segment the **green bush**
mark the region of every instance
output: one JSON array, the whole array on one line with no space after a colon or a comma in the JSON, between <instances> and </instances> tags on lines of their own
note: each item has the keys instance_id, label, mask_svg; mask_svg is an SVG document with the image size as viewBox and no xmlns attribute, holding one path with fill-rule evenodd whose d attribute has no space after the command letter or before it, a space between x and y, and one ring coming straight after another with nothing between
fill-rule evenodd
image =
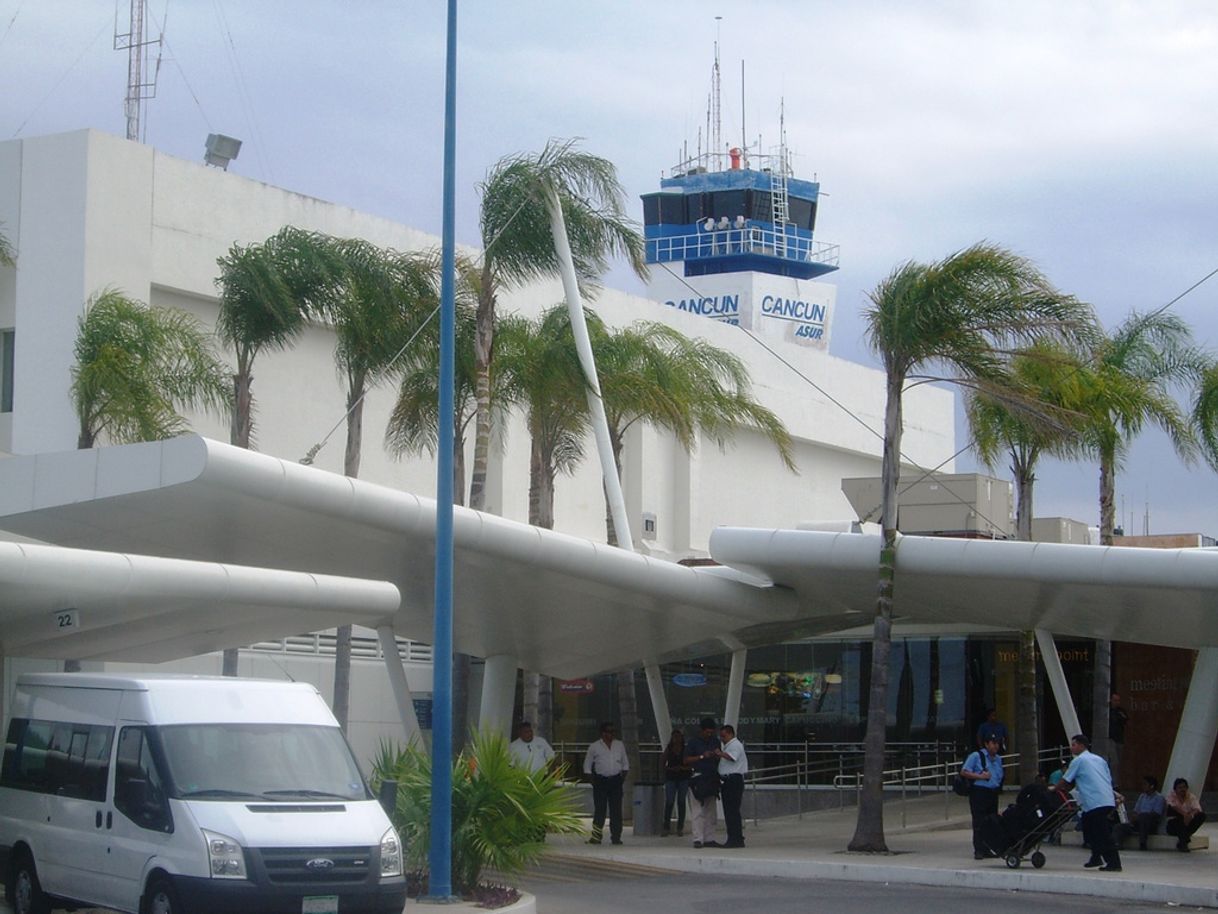
<instances>
[{"instance_id":1,"label":"green bush","mask_svg":"<svg viewBox=\"0 0 1218 914\"><path fill-rule=\"evenodd\" d=\"M479 734L454 762L452 800L452 880L454 892L464 895L475 889L484 868L492 868L505 875L517 873L541 854L543 833L572 833L582 831L575 791L561 783L561 771L546 770L530 773L511 764L507 740L500 735ZM431 760L428 753L414 745L403 748L382 742L373 770L374 787L386 779L398 781L397 807L392 818L404 843L407 863L421 874L426 874L430 833L431 787Z\"/></svg>"}]
</instances>

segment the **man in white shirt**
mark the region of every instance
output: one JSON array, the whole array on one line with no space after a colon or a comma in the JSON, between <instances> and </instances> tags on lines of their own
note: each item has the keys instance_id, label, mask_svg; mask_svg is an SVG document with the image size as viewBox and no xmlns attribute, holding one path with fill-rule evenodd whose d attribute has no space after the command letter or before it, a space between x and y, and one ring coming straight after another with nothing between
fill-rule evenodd
<instances>
[{"instance_id":1,"label":"man in white shirt","mask_svg":"<svg viewBox=\"0 0 1218 914\"><path fill-rule=\"evenodd\" d=\"M521 721L517 729L518 737L509 744L509 754L513 765L533 773L549 765L555 756L554 750L544 738L535 735L530 721Z\"/></svg>"},{"instance_id":2,"label":"man in white shirt","mask_svg":"<svg viewBox=\"0 0 1218 914\"><path fill-rule=\"evenodd\" d=\"M744 791L744 775L748 770L747 754L731 725L725 724L720 729L721 748L717 752L719 760L718 771L721 781L721 794L727 837L724 848L744 848L743 827L741 809Z\"/></svg>"},{"instance_id":3,"label":"man in white shirt","mask_svg":"<svg viewBox=\"0 0 1218 914\"><path fill-rule=\"evenodd\" d=\"M585 756L583 769L585 774L590 776L593 787L594 810L592 834L589 843L599 845L602 840L602 832L607 810L610 821L611 842L615 845L621 845L623 781L630 766L623 743L614 739L615 728L612 723L606 722L601 725L601 737L590 745Z\"/></svg>"}]
</instances>

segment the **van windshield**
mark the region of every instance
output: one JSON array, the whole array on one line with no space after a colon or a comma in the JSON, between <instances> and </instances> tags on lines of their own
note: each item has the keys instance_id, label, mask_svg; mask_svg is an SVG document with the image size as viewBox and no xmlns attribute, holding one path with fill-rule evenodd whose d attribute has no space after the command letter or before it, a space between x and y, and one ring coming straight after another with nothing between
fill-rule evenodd
<instances>
[{"instance_id":1,"label":"van windshield","mask_svg":"<svg viewBox=\"0 0 1218 914\"><path fill-rule=\"evenodd\" d=\"M362 800L371 798L340 728L289 724L224 724L167 725L157 728L174 797L181 799L293 802L316 800Z\"/></svg>"}]
</instances>

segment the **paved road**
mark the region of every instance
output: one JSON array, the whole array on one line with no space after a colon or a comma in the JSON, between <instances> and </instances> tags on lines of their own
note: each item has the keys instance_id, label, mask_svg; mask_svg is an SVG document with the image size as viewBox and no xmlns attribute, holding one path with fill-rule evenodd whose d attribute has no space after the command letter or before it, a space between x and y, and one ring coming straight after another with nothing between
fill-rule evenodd
<instances>
[{"instance_id":1,"label":"paved road","mask_svg":"<svg viewBox=\"0 0 1218 914\"><path fill-rule=\"evenodd\" d=\"M1168 911L1204 910L1174 906L1125 903L1111 899L1076 896L1033 894L1004 890L981 891L972 889L729 876L714 879L692 874L566 858L548 858L541 869L517 880L517 884L538 896L538 914L685 914L689 912L730 912L734 914L775 914L779 912L847 912L851 914L943 914L947 912L983 912L987 914L1161 914Z\"/></svg>"}]
</instances>

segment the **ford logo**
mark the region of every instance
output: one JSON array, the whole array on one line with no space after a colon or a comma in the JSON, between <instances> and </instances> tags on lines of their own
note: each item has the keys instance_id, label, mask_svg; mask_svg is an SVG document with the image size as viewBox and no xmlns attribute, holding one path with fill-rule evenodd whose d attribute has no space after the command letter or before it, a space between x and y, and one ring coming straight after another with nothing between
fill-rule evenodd
<instances>
[{"instance_id":1,"label":"ford logo","mask_svg":"<svg viewBox=\"0 0 1218 914\"><path fill-rule=\"evenodd\" d=\"M312 871L326 871L331 869L335 866L335 862L328 858L315 858L306 862L305 866Z\"/></svg>"}]
</instances>

